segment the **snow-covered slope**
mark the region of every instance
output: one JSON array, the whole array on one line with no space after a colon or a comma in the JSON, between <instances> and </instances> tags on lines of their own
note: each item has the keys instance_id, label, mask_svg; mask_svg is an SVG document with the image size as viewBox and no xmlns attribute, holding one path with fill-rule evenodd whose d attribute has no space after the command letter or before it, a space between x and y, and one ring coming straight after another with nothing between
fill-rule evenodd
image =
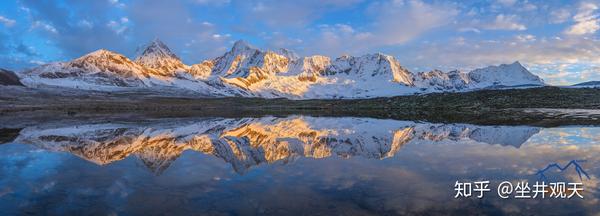
<instances>
[{"instance_id":1,"label":"snow-covered slope","mask_svg":"<svg viewBox=\"0 0 600 216\"><path fill-rule=\"evenodd\" d=\"M23 82L29 86L46 85L88 89L116 91L129 88L178 88L197 92L199 96L238 96L271 98L284 97L293 99L326 98L362 98L379 97L448 91L467 91L488 88L523 86L540 86L545 84L540 78L532 74L518 62L509 65L491 66L466 73L458 71L445 72L434 70L429 72L413 73L404 68L394 57L379 53L362 55L357 57L345 55L334 59L320 55L300 57L291 51L284 49L272 51L261 50L243 41L237 41L230 50L221 56L188 66L184 64L164 43L157 39L147 44L133 62L123 55L105 50L99 50L69 62L48 64L23 72Z\"/></svg>"},{"instance_id":2,"label":"snow-covered slope","mask_svg":"<svg viewBox=\"0 0 600 216\"><path fill-rule=\"evenodd\" d=\"M456 92L489 88L505 88L529 86L544 86L545 84L542 79L530 72L517 61L511 64L502 64L498 66L491 66L470 71L466 73L455 70L448 72L444 72L437 70L426 72L421 72L416 75L415 81L415 85L421 87L425 91L430 92L449 91Z\"/></svg>"},{"instance_id":3,"label":"snow-covered slope","mask_svg":"<svg viewBox=\"0 0 600 216\"><path fill-rule=\"evenodd\" d=\"M572 87L579 88L600 88L600 81L588 81L590 82L577 83L579 84L572 85Z\"/></svg>"},{"instance_id":4,"label":"snow-covered slope","mask_svg":"<svg viewBox=\"0 0 600 216\"><path fill-rule=\"evenodd\" d=\"M115 91L152 88L158 90L164 88L197 91L199 96L222 96L227 94L207 84L200 80L180 78L174 76L174 74L166 74L158 70L144 66L128 59L127 57L107 50L98 50L72 61L46 64L23 72L22 82L27 86L33 87L46 86L54 86L90 90L111 91Z\"/></svg>"},{"instance_id":5,"label":"snow-covered slope","mask_svg":"<svg viewBox=\"0 0 600 216\"><path fill-rule=\"evenodd\" d=\"M469 88L472 82L467 73L464 73L456 70L452 71L446 73L439 70L433 70L428 72L419 72L415 79L416 86L419 86L429 90L436 91L458 91L465 90Z\"/></svg>"},{"instance_id":6,"label":"snow-covered slope","mask_svg":"<svg viewBox=\"0 0 600 216\"><path fill-rule=\"evenodd\" d=\"M182 63L180 59L161 41L159 39L155 39L144 47L140 54L135 58L135 62L141 65L155 70L166 76L179 72L187 71L188 67Z\"/></svg>"},{"instance_id":7,"label":"snow-covered slope","mask_svg":"<svg viewBox=\"0 0 600 216\"><path fill-rule=\"evenodd\" d=\"M511 64L502 64L498 66L491 66L479 69L474 70L469 73L469 77L473 82L475 87L483 88L490 87L500 86L501 87L513 86L534 85L541 86L545 85L542 79L535 75L530 72L517 61Z\"/></svg>"},{"instance_id":8,"label":"snow-covered slope","mask_svg":"<svg viewBox=\"0 0 600 216\"><path fill-rule=\"evenodd\" d=\"M407 86L411 86L413 81L412 74L400 65L398 61L392 56L377 53L375 54L362 55L361 57L345 56L340 57L334 60L329 68L325 72L326 75L335 75L342 74L350 76L357 79L357 81L368 81L372 79L378 79L391 82L399 83Z\"/></svg>"},{"instance_id":9,"label":"snow-covered slope","mask_svg":"<svg viewBox=\"0 0 600 216\"><path fill-rule=\"evenodd\" d=\"M155 70L144 67L136 63L131 61L125 56L106 50L98 50L69 62L48 64L23 72L24 76L22 80L26 85L31 86L42 84L67 87L80 88L88 88L93 89L97 87L103 89L102 87L141 87L150 85L148 79L152 75L159 74Z\"/></svg>"}]
</instances>

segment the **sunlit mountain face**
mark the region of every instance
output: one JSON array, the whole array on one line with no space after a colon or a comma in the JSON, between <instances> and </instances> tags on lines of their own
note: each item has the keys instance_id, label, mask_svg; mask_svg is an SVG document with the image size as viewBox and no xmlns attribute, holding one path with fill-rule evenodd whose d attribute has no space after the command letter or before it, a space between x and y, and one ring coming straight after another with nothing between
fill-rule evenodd
<instances>
[{"instance_id":1,"label":"sunlit mountain face","mask_svg":"<svg viewBox=\"0 0 600 216\"><path fill-rule=\"evenodd\" d=\"M135 122L110 120L41 122L32 126L1 130L0 161L1 209L9 214L32 211L60 214L76 213L86 206L86 211L98 214L194 214L252 214L271 215L309 213L336 214L396 215L435 212L455 214L466 211L471 213L524 215L534 211L552 211L558 214L585 214L599 211L597 175L600 171L598 128L581 126L546 128L526 126L487 126L464 124L445 124L364 118L289 116L253 118L201 118L151 119ZM543 172L552 181L584 182L584 199L499 199L493 190L482 199L474 198L456 199L453 188L456 181L490 180L492 189L502 181L541 180L537 172L554 163L564 166L576 159L589 177L580 177L573 166L561 171L553 168ZM50 199L66 201L49 205Z\"/></svg>"},{"instance_id":2,"label":"sunlit mountain face","mask_svg":"<svg viewBox=\"0 0 600 216\"><path fill-rule=\"evenodd\" d=\"M131 60L118 53L102 49L90 53L71 61L47 64L23 71L21 78L27 87L42 89L53 87L111 92L138 90L161 92L166 89L194 92L195 96L214 97L225 97L229 96L248 97L304 99L360 98L381 97L439 92L460 92L504 88L541 87L546 85L542 79L529 71L519 62L486 67L466 72L456 70L445 72L438 70L427 72L412 72L402 66L394 56L378 53L366 54L358 56L343 55L335 58L319 55L300 57L288 49L264 50L255 47L242 40L235 42L229 51L213 59L208 59L192 65L185 65L162 41L155 39L146 45L135 59Z\"/></svg>"}]
</instances>

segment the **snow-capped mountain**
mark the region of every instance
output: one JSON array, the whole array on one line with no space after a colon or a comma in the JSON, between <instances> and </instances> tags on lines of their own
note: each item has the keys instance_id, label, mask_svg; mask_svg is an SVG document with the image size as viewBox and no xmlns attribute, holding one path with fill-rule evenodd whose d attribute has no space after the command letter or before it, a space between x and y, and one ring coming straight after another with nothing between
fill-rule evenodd
<instances>
[{"instance_id":1,"label":"snow-capped mountain","mask_svg":"<svg viewBox=\"0 0 600 216\"><path fill-rule=\"evenodd\" d=\"M184 65L180 59L161 41L159 39L155 39L144 47L139 55L135 58L135 62L141 65L155 70L166 76L171 75L178 72L187 71L189 66Z\"/></svg>"},{"instance_id":2,"label":"snow-capped mountain","mask_svg":"<svg viewBox=\"0 0 600 216\"><path fill-rule=\"evenodd\" d=\"M199 96L220 96L227 95L199 80L176 77L174 72L165 73L162 69L161 64L170 61L161 61L167 58L158 58L158 53L165 54L163 50L159 50L152 48L148 48L146 54L138 58L141 63L148 64L144 63L150 56L157 57L157 63L152 65L159 69L151 68L135 62L120 54L110 51L101 49L93 52L69 62L51 63L22 72L21 81L27 86L33 87L46 86L53 86L91 90L110 91L117 91L134 89L157 88L175 88L183 90L189 90L197 92ZM187 70L182 72L187 74ZM157 52L151 52L152 49Z\"/></svg>"},{"instance_id":3,"label":"snow-capped mountain","mask_svg":"<svg viewBox=\"0 0 600 216\"><path fill-rule=\"evenodd\" d=\"M124 89L165 88L183 89L197 92L199 96L238 96L271 98L280 97L295 99L322 98L366 98L449 91L467 91L487 88L519 86L540 86L545 84L540 78L532 74L518 62L508 65L492 66L465 73L458 71L444 72L437 70L427 72L413 73L402 67L398 60L391 56L379 53L362 55L358 57L344 55L334 59L320 55L301 57L291 51L284 49L272 51L259 49L243 41L236 41L230 50L221 56L188 66L184 64L164 43L157 39L144 47L133 62L123 55L105 50L99 50L69 62L48 64L23 72L22 79L26 86L46 85L99 90L116 91Z\"/></svg>"},{"instance_id":4,"label":"snow-capped mountain","mask_svg":"<svg viewBox=\"0 0 600 216\"><path fill-rule=\"evenodd\" d=\"M133 62L123 55L106 50L101 49L88 54L70 62L47 64L24 72L24 77L22 80L26 85L31 86L42 84L57 86L92 89L97 86L102 87L141 87L148 86L148 77L160 74L156 71Z\"/></svg>"},{"instance_id":5,"label":"snow-capped mountain","mask_svg":"<svg viewBox=\"0 0 600 216\"><path fill-rule=\"evenodd\" d=\"M580 83L573 85L572 86L572 87L579 88L600 88L600 81L590 81L586 82Z\"/></svg>"},{"instance_id":6,"label":"snow-capped mountain","mask_svg":"<svg viewBox=\"0 0 600 216\"><path fill-rule=\"evenodd\" d=\"M491 66L474 70L466 73L455 70L448 72L443 72L439 70L435 70L427 72L422 72L418 73L415 79L416 85L430 90L439 91L457 91L474 90L488 88L504 88L528 86L543 86L545 85L542 79L528 71L528 70L517 61L511 64L504 64L497 66Z\"/></svg>"},{"instance_id":7,"label":"snow-capped mountain","mask_svg":"<svg viewBox=\"0 0 600 216\"><path fill-rule=\"evenodd\" d=\"M68 152L100 165L108 164L125 158L132 155L140 159L147 167L156 172L162 172L185 151L189 150L215 156L231 164L236 171L241 172L259 164L272 163L279 161L290 162L299 157L317 158L339 157L343 158L358 157L373 159L382 159L392 157L407 145L417 145L433 142L472 142L514 147L518 148L531 137L539 132L539 128L523 126L480 126L464 124L437 124L364 118L337 118L292 116L285 118L272 117L232 119L215 118L195 120L164 120L148 123L78 123L38 125L22 129L14 143L30 144L52 151Z\"/></svg>"},{"instance_id":8,"label":"snow-capped mountain","mask_svg":"<svg viewBox=\"0 0 600 216\"><path fill-rule=\"evenodd\" d=\"M412 74L407 69L403 68L395 58L391 56L378 53L374 54L369 54L358 57L349 56L345 55L334 60L330 66L326 69L325 74L330 75L344 74L366 81L372 79L380 79L402 84L410 87L413 83Z\"/></svg>"},{"instance_id":9,"label":"snow-capped mountain","mask_svg":"<svg viewBox=\"0 0 600 216\"><path fill-rule=\"evenodd\" d=\"M530 72L517 61L511 64L502 64L498 66L491 66L479 69L474 70L469 73L469 77L476 87L485 88L485 87L504 86L513 86L534 85L538 85L540 86L545 85L542 79L535 75Z\"/></svg>"}]
</instances>

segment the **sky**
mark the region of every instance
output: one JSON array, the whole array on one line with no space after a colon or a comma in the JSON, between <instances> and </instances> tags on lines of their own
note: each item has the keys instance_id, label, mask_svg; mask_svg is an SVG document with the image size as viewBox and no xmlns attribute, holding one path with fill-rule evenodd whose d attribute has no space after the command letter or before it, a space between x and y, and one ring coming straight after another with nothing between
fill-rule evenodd
<instances>
[{"instance_id":1,"label":"sky","mask_svg":"<svg viewBox=\"0 0 600 216\"><path fill-rule=\"evenodd\" d=\"M309 0L297 1L275 0L182 0L178 1L136 0L99 0L91 1L69 0L2 0L0 4L0 68L20 70L51 62L70 60L102 48L114 51L133 58L142 46L155 38L162 40L188 65L221 55L228 50L236 40L244 40L262 49L288 48L303 56L316 54L337 57L345 54L356 55L379 52L395 56L402 65L415 72L426 71L433 69L450 70L458 69L467 71L478 67L519 61L550 84L564 85L600 79L600 0L462 0L458 1L414 0Z\"/></svg>"}]
</instances>

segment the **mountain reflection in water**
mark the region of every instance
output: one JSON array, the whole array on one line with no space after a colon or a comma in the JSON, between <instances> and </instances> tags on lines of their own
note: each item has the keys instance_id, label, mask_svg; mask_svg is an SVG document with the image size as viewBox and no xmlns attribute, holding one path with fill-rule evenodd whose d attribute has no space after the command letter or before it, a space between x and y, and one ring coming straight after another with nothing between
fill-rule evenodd
<instances>
[{"instance_id":1,"label":"mountain reflection in water","mask_svg":"<svg viewBox=\"0 0 600 216\"><path fill-rule=\"evenodd\" d=\"M444 124L365 118L290 116L286 117L240 118L185 118L130 120L65 120L44 122L16 129L5 125L0 127L0 172L0 215L38 214L55 215L338 215L519 215L543 214L592 215L600 212L600 200L598 176L600 172L600 127L574 126L547 128L524 126L485 126L465 124ZM499 199L495 190L499 182L526 180L532 184L540 178L535 173L553 163L564 165L576 159L591 178L579 178L577 171L571 168L565 170L549 169L543 175L552 181L583 182L585 199ZM490 180L492 191L483 198L455 199L454 183Z\"/></svg>"},{"instance_id":2,"label":"mountain reflection in water","mask_svg":"<svg viewBox=\"0 0 600 216\"><path fill-rule=\"evenodd\" d=\"M218 157L231 164L235 171L242 173L253 166L280 161L286 163L298 157L323 158L335 156L345 158L358 156L370 159L381 159L392 157L406 144L410 142L451 140L455 141L468 139L484 143L505 145L518 147L541 129L533 127L480 126L456 124L450 125L418 123L401 121L355 118L332 118L292 117L284 118L266 117L255 119L222 119L178 120L145 124L110 123L67 126L48 125L28 128L21 131L15 142L34 145L43 149L70 153L99 165L107 164L121 160L131 155L138 157L148 168L157 173L161 173L186 150L194 151Z\"/></svg>"}]
</instances>

